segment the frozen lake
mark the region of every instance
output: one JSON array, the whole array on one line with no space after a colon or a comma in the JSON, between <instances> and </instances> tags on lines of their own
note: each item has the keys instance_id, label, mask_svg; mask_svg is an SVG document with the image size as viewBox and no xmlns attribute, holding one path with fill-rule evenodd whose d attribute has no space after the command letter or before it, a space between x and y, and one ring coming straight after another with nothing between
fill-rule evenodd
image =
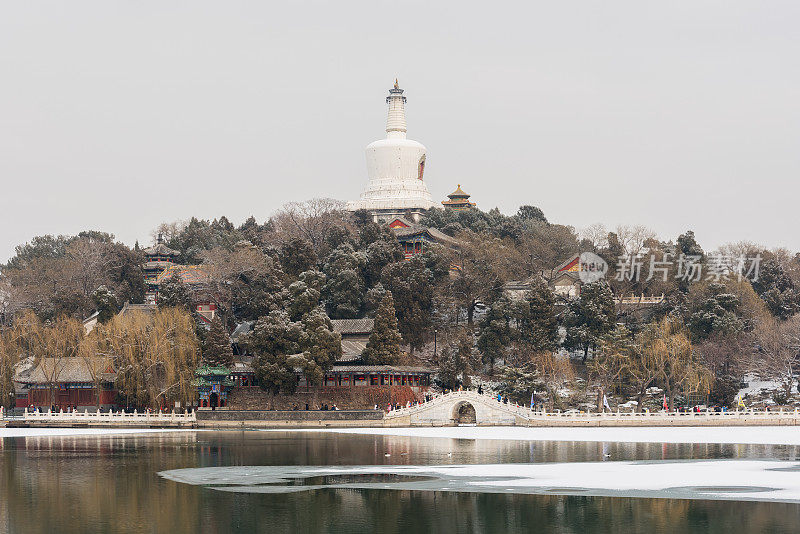
<instances>
[{"instance_id":1,"label":"frozen lake","mask_svg":"<svg viewBox=\"0 0 800 534\"><path fill-rule=\"evenodd\" d=\"M167 532L171 533L234 532L573 532L583 534L590 532L800 532L800 444L795 428L700 429L704 431L733 430L726 435L696 435L695 442L669 442L674 439L689 440L691 436L641 433L652 429L520 429L464 428L321 431L160 432L1 429L0 532ZM711 438L729 443L701 442Z\"/></svg>"}]
</instances>

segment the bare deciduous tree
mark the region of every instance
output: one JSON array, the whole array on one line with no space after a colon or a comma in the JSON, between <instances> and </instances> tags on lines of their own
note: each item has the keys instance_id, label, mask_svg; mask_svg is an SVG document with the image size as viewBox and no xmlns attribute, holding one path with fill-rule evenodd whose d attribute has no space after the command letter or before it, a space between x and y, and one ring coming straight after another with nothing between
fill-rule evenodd
<instances>
[{"instance_id":1,"label":"bare deciduous tree","mask_svg":"<svg viewBox=\"0 0 800 534\"><path fill-rule=\"evenodd\" d=\"M635 256L643 252L648 241L656 239L657 235L654 231L642 225L619 225L614 229L620 244L623 248L625 253L631 256Z\"/></svg>"},{"instance_id":2,"label":"bare deciduous tree","mask_svg":"<svg viewBox=\"0 0 800 534\"><path fill-rule=\"evenodd\" d=\"M574 369L568 357L562 357L557 353L550 351L541 351L528 354L527 358L532 368L534 369L545 388L550 402L550 410L553 410L558 402L560 402L559 389L567 382L574 378Z\"/></svg>"},{"instance_id":3,"label":"bare deciduous tree","mask_svg":"<svg viewBox=\"0 0 800 534\"><path fill-rule=\"evenodd\" d=\"M588 241L595 249L599 250L608 247L608 229L601 223L595 223L578 231L578 237L582 240Z\"/></svg>"},{"instance_id":4,"label":"bare deciduous tree","mask_svg":"<svg viewBox=\"0 0 800 534\"><path fill-rule=\"evenodd\" d=\"M325 239L335 230L349 227L350 219L344 202L329 198L319 198L301 202L293 202L285 204L271 219L275 232L275 238L281 243L295 238L299 238L310 242L319 258L326 256L330 246Z\"/></svg>"},{"instance_id":5,"label":"bare deciduous tree","mask_svg":"<svg viewBox=\"0 0 800 534\"><path fill-rule=\"evenodd\" d=\"M489 304L499 295L503 284L519 273L519 268L523 263L522 259L515 247L510 243L498 238L466 231L458 235L460 245L452 254L451 262L459 267L449 279L449 292L455 302L466 314L468 326L473 326L475 308L480 303Z\"/></svg>"},{"instance_id":6,"label":"bare deciduous tree","mask_svg":"<svg viewBox=\"0 0 800 534\"><path fill-rule=\"evenodd\" d=\"M783 385L784 395L788 399L791 395L800 362L800 315L796 315L784 322L770 317L761 319L755 328L753 334L756 345L756 349L750 364L750 370L763 377L780 381Z\"/></svg>"},{"instance_id":7,"label":"bare deciduous tree","mask_svg":"<svg viewBox=\"0 0 800 534\"><path fill-rule=\"evenodd\" d=\"M165 222L160 224L150 233L151 239L155 245L160 235L164 242L169 242L175 238L187 227L188 223L187 221L177 220L169 223Z\"/></svg>"}]
</instances>

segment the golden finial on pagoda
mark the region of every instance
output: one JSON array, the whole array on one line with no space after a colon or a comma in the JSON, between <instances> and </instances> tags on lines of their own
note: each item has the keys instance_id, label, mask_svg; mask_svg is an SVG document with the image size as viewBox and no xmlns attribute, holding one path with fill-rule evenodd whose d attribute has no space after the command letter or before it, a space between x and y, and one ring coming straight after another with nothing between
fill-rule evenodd
<instances>
[{"instance_id":1,"label":"golden finial on pagoda","mask_svg":"<svg viewBox=\"0 0 800 534\"><path fill-rule=\"evenodd\" d=\"M399 89L399 85L398 78L396 78L394 86L395 89Z\"/></svg>"}]
</instances>

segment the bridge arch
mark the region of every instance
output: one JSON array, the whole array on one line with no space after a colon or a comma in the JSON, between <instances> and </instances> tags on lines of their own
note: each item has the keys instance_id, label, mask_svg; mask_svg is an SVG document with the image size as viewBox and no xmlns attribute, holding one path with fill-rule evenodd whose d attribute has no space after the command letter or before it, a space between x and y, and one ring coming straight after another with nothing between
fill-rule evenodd
<instances>
[{"instance_id":1,"label":"bridge arch","mask_svg":"<svg viewBox=\"0 0 800 534\"><path fill-rule=\"evenodd\" d=\"M477 424L477 412L475 407L468 400L461 400L454 404L452 408L451 417L452 422L456 424Z\"/></svg>"}]
</instances>

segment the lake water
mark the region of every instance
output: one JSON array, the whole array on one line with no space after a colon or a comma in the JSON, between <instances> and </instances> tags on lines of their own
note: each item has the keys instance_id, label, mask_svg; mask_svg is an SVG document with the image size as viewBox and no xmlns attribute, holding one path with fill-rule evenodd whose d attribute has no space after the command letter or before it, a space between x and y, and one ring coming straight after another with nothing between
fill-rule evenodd
<instances>
[{"instance_id":1,"label":"lake water","mask_svg":"<svg viewBox=\"0 0 800 534\"><path fill-rule=\"evenodd\" d=\"M800 505L787 503L518 493L508 488L509 493L430 490L452 483L421 473L371 475L350 473L297 478L298 466L409 466L596 462L629 460L644 461L719 459L759 459L798 460L800 448L793 446L696 444L637 444L454 439L308 432L190 432L131 435L13 437L0 439L0 533L112 533L343 532L366 533L468 532L645 533L704 532L731 534L743 532L800 533ZM428 490L390 489L405 484L428 485ZM279 485L271 481L276 472L287 479ZM220 467L233 469L193 471L178 470ZM556 491L579 494L579 488L562 488Z\"/></svg>"}]
</instances>

